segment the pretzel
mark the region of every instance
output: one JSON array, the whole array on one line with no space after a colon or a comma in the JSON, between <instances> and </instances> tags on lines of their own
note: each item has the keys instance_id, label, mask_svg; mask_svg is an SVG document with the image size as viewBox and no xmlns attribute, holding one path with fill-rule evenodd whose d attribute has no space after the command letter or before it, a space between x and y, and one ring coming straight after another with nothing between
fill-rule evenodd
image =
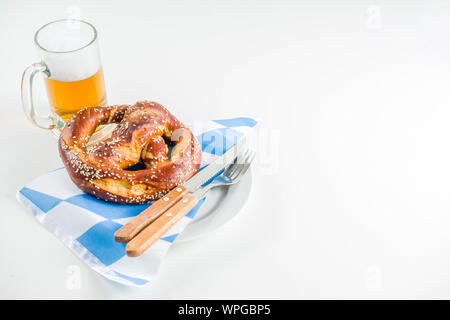
<instances>
[{"instance_id":1,"label":"pretzel","mask_svg":"<svg viewBox=\"0 0 450 320\"><path fill-rule=\"evenodd\" d=\"M72 181L83 191L103 200L121 203L144 203L156 200L163 196L176 186L183 183L197 172L200 166L201 158L201 150L198 142L190 130L174 117L166 108L155 102L138 102L134 105L122 105L83 109L71 118L64 127L59 138L59 153ZM112 123L118 123L109 138L93 144L88 143L91 136L99 126ZM144 169L133 171L127 169L140 163Z\"/></svg>"}]
</instances>

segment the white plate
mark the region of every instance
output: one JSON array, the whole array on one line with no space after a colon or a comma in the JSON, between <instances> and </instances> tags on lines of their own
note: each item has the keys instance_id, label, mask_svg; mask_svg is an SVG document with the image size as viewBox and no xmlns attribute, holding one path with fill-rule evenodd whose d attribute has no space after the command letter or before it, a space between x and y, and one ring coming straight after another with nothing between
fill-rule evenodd
<instances>
[{"instance_id":1,"label":"white plate","mask_svg":"<svg viewBox=\"0 0 450 320\"><path fill-rule=\"evenodd\" d=\"M205 202L199 210L194 219L185 229L177 239L175 243L186 242L209 233L226 224L239 214L244 209L250 195L252 184L252 174L250 168L248 171L239 183L234 185L228 186L217 187L209 191Z\"/></svg>"}]
</instances>

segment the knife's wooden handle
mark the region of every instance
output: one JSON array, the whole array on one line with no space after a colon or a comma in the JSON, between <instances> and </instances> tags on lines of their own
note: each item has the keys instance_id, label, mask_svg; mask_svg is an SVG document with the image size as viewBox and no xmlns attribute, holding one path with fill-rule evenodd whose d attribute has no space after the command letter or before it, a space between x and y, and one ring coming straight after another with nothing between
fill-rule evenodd
<instances>
[{"instance_id":1,"label":"knife's wooden handle","mask_svg":"<svg viewBox=\"0 0 450 320\"><path fill-rule=\"evenodd\" d=\"M130 257L135 257L139 256L167 232L174 224L180 220L198 203L198 199L191 194L186 194L183 198L147 227L129 242L126 247L126 254Z\"/></svg>"},{"instance_id":2,"label":"knife's wooden handle","mask_svg":"<svg viewBox=\"0 0 450 320\"><path fill-rule=\"evenodd\" d=\"M116 231L114 235L114 239L118 242L122 242L123 243L128 242L134 237L143 229L158 218L164 212L175 204L182 197L188 193L188 190L182 186L177 186L162 198L155 202L148 208L135 217L126 224Z\"/></svg>"}]
</instances>

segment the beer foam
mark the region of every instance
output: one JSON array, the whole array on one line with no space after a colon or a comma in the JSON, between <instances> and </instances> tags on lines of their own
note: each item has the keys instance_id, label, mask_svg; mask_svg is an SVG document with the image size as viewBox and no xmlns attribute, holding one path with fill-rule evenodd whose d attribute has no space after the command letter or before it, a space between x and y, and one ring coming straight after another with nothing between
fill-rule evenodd
<instances>
[{"instance_id":1,"label":"beer foam","mask_svg":"<svg viewBox=\"0 0 450 320\"><path fill-rule=\"evenodd\" d=\"M36 35L36 41L40 48L41 59L47 66L50 72L50 78L55 80L69 82L82 80L93 76L101 67L98 43L96 36L95 29L88 24L78 21L58 21L43 27Z\"/></svg>"}]
</instances>

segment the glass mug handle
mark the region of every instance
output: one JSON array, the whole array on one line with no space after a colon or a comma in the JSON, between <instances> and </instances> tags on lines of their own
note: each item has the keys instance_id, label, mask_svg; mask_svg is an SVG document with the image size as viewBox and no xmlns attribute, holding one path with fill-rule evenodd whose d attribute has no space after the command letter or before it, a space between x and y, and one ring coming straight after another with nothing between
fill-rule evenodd
<instances>
[{"instance_id":1,"label":"glass mug handle","mask_svg":"<svg viewBox=\"0 0 450 320\"><path fill-rule=\"evenodd\" d=\"M33 81L34 77L37 73L41 72L50 77L50 73L47 67L44 62L39 62L31 65L25 70L22 76L21 87L21 91L22 103L23 109L28 119L37 126L44 129L48 129L53 130L54 134L59 134L59 129L64 128L64 121L53 113L45 117L38 115L34 107L32 91L33 91Z\"/></svg>"}]
</instances>

